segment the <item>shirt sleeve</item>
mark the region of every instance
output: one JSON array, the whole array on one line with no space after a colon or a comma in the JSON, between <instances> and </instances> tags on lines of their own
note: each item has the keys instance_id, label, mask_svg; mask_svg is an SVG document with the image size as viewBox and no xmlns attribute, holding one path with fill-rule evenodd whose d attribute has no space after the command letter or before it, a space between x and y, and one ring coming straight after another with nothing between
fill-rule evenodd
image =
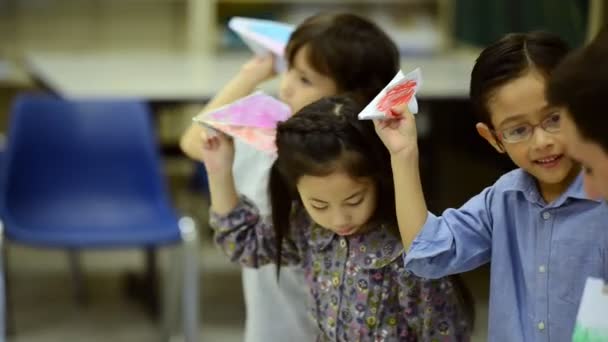
<instances>
[{"instance_id":1,"label":"shirt sleeve","mask_svg":"<svg viewBox=\"0 0 608 342\"><path fill-rule=\"evenodd\" d=\"M459 209L447 209L442 216L435 216L430 212L421 231L413 242L408 252L404 256L406 269L421 277L430 278L439 278L451 274L466 272L490 261L492 242L492 217L491 208L494 188L489 187L471 199Z\"/></svg>"},{"instance_id":2,"label":"shirt sleeve","mask_svg":"<svg viewBox=\"0 0 608 342\"><path fill-rule=\"evenodd\" d=\"M216 243L233 262L237 262L246 267L257 268L267 264L276 263L277 258L276 237L272 224L262 219L256 206L249 200L243 196L236 207L229 213L222 216L210 211L210 226L215 232L214 238ZM296 241L290 237L284 237L282 245L281 258L281 265L296 265L301 263L301 249Z\"/></svg>"}]
</instances>

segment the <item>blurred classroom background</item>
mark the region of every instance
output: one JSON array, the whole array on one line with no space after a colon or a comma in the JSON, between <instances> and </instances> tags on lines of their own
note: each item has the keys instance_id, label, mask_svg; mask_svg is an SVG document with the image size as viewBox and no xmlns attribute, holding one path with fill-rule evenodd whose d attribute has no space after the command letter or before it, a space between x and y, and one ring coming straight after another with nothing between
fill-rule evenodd
<instances>
[{"instance_id":1,"label":"blurred classroom background","mask_svg":"<svg viewBox=\"0 0 608 342\"><path fill-rule=\"evenodd\" d=\"M148 104L151 111L163 179L168 185L171 205L181 214L192 217L196 224L201 247L198 256L200 341L240 341L245 317L239 267L229 263L212 244L207 223L208 202L203 167L180 154L177 143L180 135L203 105L237 70L250 54L240 40L227 29L226 22L233 16L264 18L297 24L310 15L323 11L351 11L371 18L387 31L400 47L404 72L420 65L425 82L419 96L423 180L431 209L436 212L461 204L512 167L509 161L497 155L477 136L468 102L469 73L480 48L508 32L541 29L559 33L574 46L581 45L595 33L606 15L608 7L602 0L188 0L0 0L0 147L4 148L14 100L23 92L49 93L65 100L116 99L136 99ZM36 248L4 239L5 276L8 280L7 309L8 340L22 342L55 341L160 341L162 277L174 266L166 248L119 249L114 251L78 249L73 254L62 249ZM485 341L487 318L488 267L466 274L465 278L475 295L478 317L475 341ZM270 81L264 89L276 92L276 81ZM74 254L79 265L74 267Z\"/></svg>"}]
</instances>

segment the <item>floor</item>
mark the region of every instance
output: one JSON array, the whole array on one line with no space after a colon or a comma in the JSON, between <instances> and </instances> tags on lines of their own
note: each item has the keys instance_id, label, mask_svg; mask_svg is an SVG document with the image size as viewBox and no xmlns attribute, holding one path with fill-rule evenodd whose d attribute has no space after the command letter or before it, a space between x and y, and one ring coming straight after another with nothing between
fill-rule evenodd
<instances>
[{"instance_id":1,"label":"floor","mask_svg":"<svg viewBox=\"0 0 608 342\"><path fill-rule=\"evenodd\" d=\"M143 253L139 251L95 252L85 252L80 256L85 274L88 300L85 305L79 305L75 298L66 254L58 251L36 250L19 246L10 246L10 272L12 306L15 314L14 320L16 332L9 340L19 342L58 341L160 341L160 327L145 311L143 305L126 295L126 278L128 273L141 271L143 264ZM201 256L201 289L201 341L241 341L244 316L239 267L230 264L211 246L204 246ZM164 260L167 256L163 250L159 256Z\"/></svg>"},{"instance_id":2,"label":"floor","mask_svg":"<svg viewBox=\"0 0 608 342\"><path fill-rule=\"evenodd\" d=\"M86 274L86 279L89 301L85 306L78 305L74 298L66 254L58 251L36 250L19 246L10 246L12 296L16 333L8 340L16 342L47 342L86 341L90 342L113 341L117 342L160 341L159 326L147 316L142 306L125 295L124 285L127 272L140 270L143 263L143 254L137 251L103 252L85 252L81 257ZM201 258L201 341L237 342L242 340L242 329L244 316L239 269L225 260L212 245L202 247ZM483 269L466 275L465 279L476 297L477 327L473 341L485 341L487 320L487 270Z\"/></svg>"}]
</instances>

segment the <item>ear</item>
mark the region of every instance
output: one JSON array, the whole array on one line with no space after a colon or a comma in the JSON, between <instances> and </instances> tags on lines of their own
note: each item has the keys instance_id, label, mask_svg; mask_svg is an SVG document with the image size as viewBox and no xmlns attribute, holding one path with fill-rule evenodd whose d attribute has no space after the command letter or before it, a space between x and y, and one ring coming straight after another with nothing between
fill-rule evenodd
<instances>
[{"instance_id":1,"label":"ear","mask_svg":"<svg viewBox=\"0 0 608 342\"><path fill-rule=\"evenodd\" d=\"M486 124L480 122L476 124L476 129L479 135L486 140L489 144L493 146L496 151L500 153L505 153L505 151L502 146L496 139L494 135Z\"/></svg>"}]
</instances>

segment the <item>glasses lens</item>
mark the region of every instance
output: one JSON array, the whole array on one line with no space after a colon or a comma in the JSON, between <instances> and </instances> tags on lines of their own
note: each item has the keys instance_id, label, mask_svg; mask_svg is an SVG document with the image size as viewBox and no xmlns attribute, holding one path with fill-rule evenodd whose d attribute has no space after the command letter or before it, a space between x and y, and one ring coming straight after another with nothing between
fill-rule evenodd
<instances>
[{"instance_id":1,"label":"glasses lens","mask_svg":"<svg viewBox=\"0 0 608 342\"><path fill-rule=\"evenodd\" d=\"M510 128L506 129L502 131L502 135L504 140L511 143L518 142L528 139L532 130L532 127L528 125L520 125Z\"/></svg>"},{"instance_id":2,"label":"glasses lens","mask_svg":"<svg viewBox=\"0 0 608 342\"><path fill-rule=\"evenodd\" d=\"M559 131L561 124L561 115L558 113L556 113L551 115L543 121L543 125L542 125L545 130L549 132L555 132Z\"/></svg>"}]
</instances>

